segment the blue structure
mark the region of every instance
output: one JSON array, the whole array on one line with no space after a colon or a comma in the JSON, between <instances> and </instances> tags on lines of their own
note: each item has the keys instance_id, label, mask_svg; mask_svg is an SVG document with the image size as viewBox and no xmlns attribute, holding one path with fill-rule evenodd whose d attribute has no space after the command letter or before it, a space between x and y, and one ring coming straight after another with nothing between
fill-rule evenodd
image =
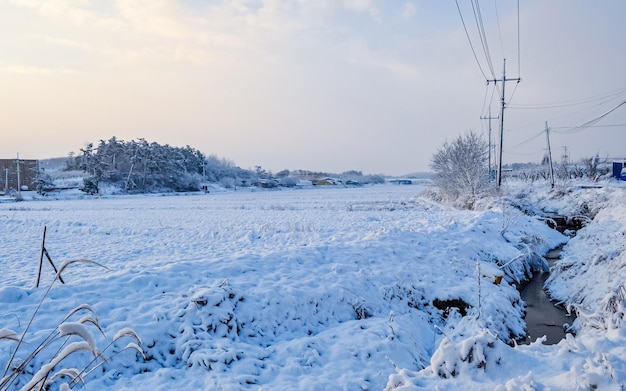
<instances>
[{"instance_id":1,"label":"blue structure","mask_svg":"<svg viewBox=\"0 0 626 391\"><path fill-rule=\"evenodd\" d=\"M621 180L626 181L626 167L624 163L625 162L613 162L613 177L618 180Z\"/></svg>"}]
</instances>

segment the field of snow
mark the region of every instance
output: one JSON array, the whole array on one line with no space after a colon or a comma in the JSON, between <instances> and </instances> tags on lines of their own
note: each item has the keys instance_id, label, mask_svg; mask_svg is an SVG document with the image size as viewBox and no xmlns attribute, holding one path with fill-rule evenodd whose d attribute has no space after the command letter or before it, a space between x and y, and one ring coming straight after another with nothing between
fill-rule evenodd
<instances>
[{"instance_id":1,"label":"field of snow","mask_svg":"<svg viewBox=\"0 0 626 391\"><path fill-rule=\"evenodd\" d=\"M513 284L544 264L543 254L569 239L539 220L503 202L486 205L479 211L456 210L419 197L421 186L376 186L360 188L341 188L151 196L113 196L0 203L0 259L4 267L0 279L0 329L22 333L42 298L43 302L12 364L16 365L76 307L84 303L92 306L104 334L87 324L99 349L104 349L118 331L131 327L141 338L145 359L133 350L123 351L85 378L86 389L245 389L362 390L403 389L503 389L587 389L597 385L619 390L626 377L623 333L620 319L613 319L611 331L587 332L584 323L577 338L571 337L552 347L538 342L513 348L513 339L524 336L524 306ZM617 241L608 257L596 250L612 279L589 288L578 266L561 266L563 274L553 276L552 294L569 304L597 315L596 304L623 278L622 257L626 227L626 210L616 220L611 213L598 214L599 224L610 228ZM58 282L45 294L55 274L48 262L43 263L42 287L35 288L43 230L47 226L46 249L57 266L64 260L88 259L103 266L76 262L63 271L64 285ZM576 194L552 197L547 190L531 195L525 187L510 198L546 209L573 208ZM573 262L579 236L592 238L583 243L592 247L602 236L592 223L566 245L563 262ZM43 351L9 389L19 389L51 355ZM590 194L587 207L606 207L623 189L615 187L600 197ZM77 352L58 367L82 367L90 361L90 352ZM0 339L0 367L3 371L17 343ZM107 357L130 341L121 339L113 344ZM577 296L570 292L562 279L573 282ZM623 308L623 296L610 302Z\"/></svg>"}]
</instances>

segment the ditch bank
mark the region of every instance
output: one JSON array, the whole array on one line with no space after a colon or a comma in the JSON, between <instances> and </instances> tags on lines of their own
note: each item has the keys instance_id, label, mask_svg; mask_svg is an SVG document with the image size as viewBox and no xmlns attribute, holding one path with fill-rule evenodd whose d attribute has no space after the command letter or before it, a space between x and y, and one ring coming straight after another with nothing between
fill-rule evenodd
<instances>
[{"instance_id":1,"label":"ditch bank","mask_svg":"<svg viewBox=\"0 0 626 391\"><path fill-rule=\"evenodd\" d=\"M535 272L531 280L522 288L520 292L522 300L526 303L526 314L524 318L527 328L527 336L523 339L516 341L520 344L528 344L543 336L547 336L543 344L550 345L556 344L564 338L567 333L568 327L572 324L575 319L574 314L568 314L565 308L551 299L544 288L545 282L551 273L540 271ZM545 257L551 269L556 261L560 258L560 255L563 245L550 251Z\"/></svg>"},{"instance_id":2,"label":"ditch bank","mask_svg":"<svg viewBox=\"0 0 626 391\"><path fill-rule=\"evenodd\" d=\"M535 272L530 280L520 288L521 299L526 303L526 314L524 318L527 326L527 336L517 341L518 344L528 344L535 341L543 336L547 337L542 344L551 345L556 344L566 337L569 328L575 319L575 315L568 313L564 307L550 298L544 287L551 272L539 271ZM584 219L559 216L552 216L546 219L548 225L562 233L573 236L584 224ZM560 256L564 244L546 253L545 257L551 271Z\"/></svg>"}]
</instances>

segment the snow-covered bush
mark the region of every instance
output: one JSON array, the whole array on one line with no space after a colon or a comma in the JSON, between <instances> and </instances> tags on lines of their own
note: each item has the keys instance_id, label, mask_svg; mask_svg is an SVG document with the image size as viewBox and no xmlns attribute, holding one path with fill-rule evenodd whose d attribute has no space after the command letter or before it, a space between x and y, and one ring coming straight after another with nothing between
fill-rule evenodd
<instances>
[{"instance_id":1,"label":"snow-covered bush","mask_svg":"<svg viewBox=\"0 0 626 391\"><path fill-rule=\"evenodd\" d=\"M430 166L434 172L434 185L442 192L443 196L452 201L471 209L488 182L488 171L486 166L488 146L482 137L471 131L459 136L450 143L446 141L437 151L432 158Z\"/></svg>"},{"instance_id":2,"label":"snow-covered bush","mask_svg":"<svg viewBox=\"0 0 626 391\"><path fill-rule=\"evenodd\" d=\"M431 368L439 376L445 378L458 376L460 374L474 371L478 369L485 371L487 367L494 368L501 364L504 354L498 350L506 349L507 346L494 335L485 330L477 335L466 339L458 343L454 342L448 338L444 339L431 358Z\"/></svg>"},{"instance_id":3,"label":"snow-covered bush","mask_svg":"<svg viewBox=\"0 0 626 391\"><path fill-rule=\"evenodd\" d=\"M467 378L474 379L488 372L505 371L502 367L509 355L510 347L504 343L489 331L483 330L475 335L456 342L446 336L431 357L430 365L418 374L407 370L402 370L395 374L390 375L385 391L405 389L410 390L425 389L418 379L418 375L422 377L437 377L441 379Z\"/></svg>"},{"instance_id":4,"label":"snow-covered bush","mask_svg":"<svg viewBox=\"0 0 626 391\"><path fill-rule=\"evenodd\" d=\"M223 187L227 189L231 189L235 187L236 186L236 182L235 178L229 177L222 177L219 182Z\"/></svg>"}]
</instances>

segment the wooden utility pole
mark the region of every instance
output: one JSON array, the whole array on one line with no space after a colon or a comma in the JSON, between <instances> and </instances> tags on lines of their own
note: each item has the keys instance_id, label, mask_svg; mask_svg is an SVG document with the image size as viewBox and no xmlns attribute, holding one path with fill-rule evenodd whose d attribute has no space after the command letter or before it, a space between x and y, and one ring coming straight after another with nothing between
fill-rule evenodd
<instances>
[{"instance_id":1,"label":"wooden utility pole","mask_svg":"<svg viewBox=\"0 0 626 391\"><path fill-rule=\"evenodd\" d=\"M487 80L488 85L491 82L497 83L498 81L502 82L501 101L500 124L499 156L498 157L497 184L498 189L501 185L502 173L502 161L503 141L504 119L504 110L506 105L505 100L505 86L507 81L515 81L520 82L522 78L516 78L506 79L506 59L504 59L503 68L503 74L502 79L495 79Z\"/></svg>"},{"instance_id":2,"label":"wooden utility pole","mask_svg":"<svg viewBox=\"0 0 626 391\"><path fill-rule=\"evenodd\" d=\"M547 141L548 152L548 156L550 171L551 183L551 187L554 188L555 181L554 180L553 164L552 159L550 142L548 122L546 120L545 124L545 128Z\"/></svg>"},{"instance_id":3,"label":"wooden utility pole","mask_svg":"<svg viewBox=\"0 0 626 391\"><path fill-rule=\"evenodd\" d=\"M21 177L20 162L19 153L17 153L17 157L16 161L17 167L17 199L19 202L22 198L21 197Z\"/></svg>"},{"instance_id":4,"label":"wooden utility pole","mask_svg":"<svg viewBox=\"0 0 626 391\"><path fill-rule=\"evenodd\" d=\"M490 183L492 179L491 177L492 169L491 159L492 145L491 139L492 141L491 135L492 131L491 120L494 119L498 119L499 117L500 116L492 117L491 114L491 107L489 107L488 115L487 117L483 116L479 117L482 119L487 119L488 121L488 145L489 149L488 156L489 178Z\"/></svg>"}]
</instances>

